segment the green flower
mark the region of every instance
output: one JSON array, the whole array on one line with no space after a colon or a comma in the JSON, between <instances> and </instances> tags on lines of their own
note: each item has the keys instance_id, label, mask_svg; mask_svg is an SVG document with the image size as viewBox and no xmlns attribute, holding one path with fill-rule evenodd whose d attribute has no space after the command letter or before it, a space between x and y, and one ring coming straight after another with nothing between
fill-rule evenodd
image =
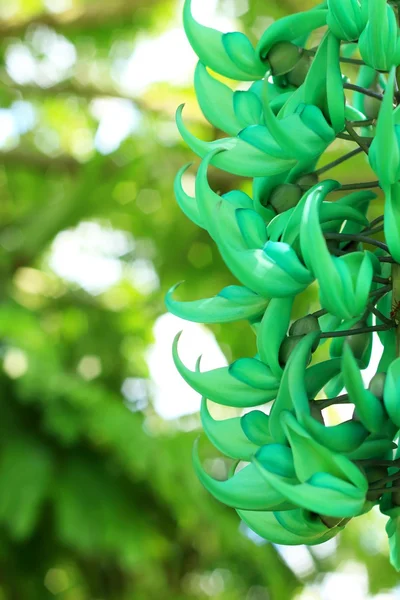
<instances>
[{"instance_id":1,"label":"green flower","mask_svg":"<svg viewBox=\"0 0 400 600\"><path fill-rule=\"evenodd\" d=\"M349 41L358 40L366 25L368 20L368 2L365 0L341 0L328 0L328 9L327 24L330 29L338 39Z\"/></svg>"},{"instance_id":2,"label":"green flower","mask_svg":"<svg viewBox=\"0 0 400 600\"><path fill-rule=\"evenodd\" d=\"M390 4L385 0L376 0L372 1L368 1L368 22L359 39L359 49L362 57L366 64L378 71L389 71L392 67L400 65L400 39L396 17L394 10Z\"/></svg>"},{"instance_id":3,"label":"green flower","mask_svg":"<svg viewBox=\"0 0 400 600\"><path fill-rule=\"evenodd\" d=\"M399 94L396 90L396 68L400 63L399 31L393 7L384 0L329 0L311 10L277 20L267 29L255 47L243 33L225 34L197 23L191 15L191 1L184 2L184 27L199 60L195 74L195 94L205 118L229 137L205 143L187 130L178 108L177 125L185 142L202 159L197 173L194 198L185 193L181 180L189 164L180 169L174 183L175 198L186 216L210 235L230 272L238 281L207 299L182 302L176 298L176 285L166 295L166 305L173 314L191 321L206 323L231 323L246 319L256 337L256 355L233 361L229 366L202 372L199 360L194 371L187 368L178 353L178 334L173 347L173 360L182 377L202 396L201 421L206 436L220 452L236 462L225 482L214 479L203 467L197 443L194 450L194 467L203 485L216 499L237 510L241 519L258 534L278 544L319 544L339 533L350 519L366 513L376 504L390 518L387 527L392 565L400 571L400 452L396 442L400 428L400 180ZM363 151L378 180L369 184L326 179L326 172ZM211 190L207 174L210 165L252 180L252 195L239 189L220 195ZM354 143L355 150L330 164L317 165L332 141L343 137ZM353 417L333 425L326 425L322 409L343 402L354 406ZM377 332L384 349L376 372L366 387L361 371L370 366L373 332ZM384 191L384 214L370 222L367 211L377 195L367 188L379 187ZM246 410L232 418L215 420L210 402ZM248 89L234 90L210 72L249 83ZM354 84L341 72L343 60L358 68ZM309 50L315 29L326 28L317 49ZM310 296L318 290L319 308L310 313ZM358 50L365 64L353 55Z\"/></svg>"}]
</instances>

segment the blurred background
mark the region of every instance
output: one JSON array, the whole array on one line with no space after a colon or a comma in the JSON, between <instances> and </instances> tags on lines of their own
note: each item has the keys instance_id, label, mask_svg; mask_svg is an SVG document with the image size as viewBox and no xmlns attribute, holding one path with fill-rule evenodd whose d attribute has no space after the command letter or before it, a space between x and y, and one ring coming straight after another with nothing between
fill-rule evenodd
<instances>
[{"instance_id":1,"label":"blurred background","mask_svg":"<svg viewBox=\"0 0 400 600\"><path fill-rule=\"evenodd\" d=\"M173 179L178 168L195 158L180 140L173 120L176 107L185 101L186 122L196 134L210 140L216 135L202 118L194 97L192 81L196 58L185 38L181 22L182 1L173 0L0 0L0 379L0 600L188 600L207 597L219 600L315 600L400 598L399 576L389 566L384 520L375 512L350 523L341 537L317 547L282 548L265 542L241 525L235 512L218 504L199 486L191 465L191 447L199 432L199 397L176 375L171 358L171 344L176 331L184 330L179 352L190 368L202 352L205 370L254 353L254 337L245 323L211 328L185 323L165 313L163 298L169 286L186 279L178 294L182 300L211 296L233 281L206 233L190 223L178 209L173 196ZM274 19L299 9L296 0L198 0L192 4L197 20L223 30L243 29L254 41ZM222 193L249 183L218 171L211 171L211 184ZM338 172L343 181L351 181L353 172L369 174L360 156ZM226 463L213 452L207 466L216 476L224 477ZM347 142L338 140L325 160L329 161L345 151ZM185 177L187 192L192 190L196 164ZM302 0L302 10L314 3Z\"/></svg>"}]
</instances>

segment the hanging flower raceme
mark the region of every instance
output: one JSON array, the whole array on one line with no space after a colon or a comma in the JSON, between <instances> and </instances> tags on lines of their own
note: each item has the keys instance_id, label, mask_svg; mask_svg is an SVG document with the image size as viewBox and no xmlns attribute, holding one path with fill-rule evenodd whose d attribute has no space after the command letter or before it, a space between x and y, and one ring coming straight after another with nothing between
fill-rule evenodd
<instances>
[{"instance_id":1,"label":"hanging flower raceme","mask_svg":"<svg viewBox=\"0 0 400 600\"><path fill-rule=\"evenodd\" d=\"M183 26L199 60L195 74L195 92L204 117L227 136L208 143L197 138L186 128L180 107L176 122L184 140L201 159L193 198L186 193L181 181L190 164L180 170L175 181L175 197L186 216L208 232L237 283L221 290L212 298L180 302L176 285L166 294L167 309L181 318L200 323L231 323L247 319L256 338L256 355L242 358L225 367L203 372L199 359L195 370L187 368L179 354L178 335L172 348L175 364L182 377L202 396L201 419L205 434L219 451L235 462L226 481L215 480L203 467L199 445L194 448L194 467L203 486L220 501L236 509L241 519L258 534L278 544L319 544L339 533L350 519L363 514L376 505L389 517L387 528L393 566L400 571L400 454L396 443L400 426L400 102L395 69L400 65L398 7L381 0L328 0L311 10L274 21L255 46L242 32L225 34L197 23L191 14L191 0L185 0ZM378 180L344 184L325 177L325 172L362 152ZM208 175L210 164L239 177L252 177L252 196L237 188L221 195L211 188ZM349 153L322 167L317 166L326 149L339 137L355 145ZM367 385L361 372L369 366L374 335L378 334L384 349L376 372ZM341 423L325 422L324 408L345 403L354 407L353 416ZM212 403L247 411L222 421L213 418ZM378 196L371 188L384 191L384 214L370 221L367 212ZM237 90L223 78L248 82L248 89ZM353 63L354 84L343 72L342 63Z\"/></svg>"}]
</instances>

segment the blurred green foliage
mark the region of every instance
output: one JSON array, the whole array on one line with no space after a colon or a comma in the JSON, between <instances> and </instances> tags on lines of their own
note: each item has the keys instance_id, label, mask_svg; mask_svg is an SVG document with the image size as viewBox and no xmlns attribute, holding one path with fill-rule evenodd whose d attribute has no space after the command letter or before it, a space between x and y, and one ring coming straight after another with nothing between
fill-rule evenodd
<instances>
[{"instance_id":1,"label":"blurred green foliage","mask_svg":"<svg viewBox=\"0 0 400 600\"><path fill-rule=\"evenodd\" d=\"M286 562L276 547L247 536L235 513L212 500L196 481L191 464L191 449L195 435L193 421L163 422L152 407L146 352L153 341L153 324L165 311L162 299L167 289L178 280L187 279L181 298L210 297L232 281L205 232L194 227L178 210L172 192L175 171L194 158L178 137L173 121L175 107L185 100L192 127L210 138L214 135L201 118L194 101L192 83L157 82L135 93L126 70L143 40L153 40L179 25L179 3L172 0L0 0L0 296L1 417L0 424L0 600L131 600L216 598L220 600L285 600L299 595L305 585L315 590L324 573L338 569L349 560L368 566L369 588L373 593L396 585L396 574L390 569L384 547L374 536L374 522L368 517L342 535L338 545L322 554L307 548L307 562ZM89 236L95 237L100 260L92 269L115 268L119 276L99 290L55 266L56 248L62 260ZM296 1L226 0L219 5L220 14L240 15L239 24L255 37L269 20L299 8ZM250 330L243 324L213 329L224 350L234 356L250 354L254 345ZM223 193L236 186L234 178L213 170L211 182ZM360 157L341 176L350 180L353 168L368 171ZM126 124L118 139L112 135L126 114ZM127 381L133 386L133 395L121 393ZM154 66L154 50L150 44L147 57ZM150 278L146 288L137 272Z\"/></svg>"}]
</instances>

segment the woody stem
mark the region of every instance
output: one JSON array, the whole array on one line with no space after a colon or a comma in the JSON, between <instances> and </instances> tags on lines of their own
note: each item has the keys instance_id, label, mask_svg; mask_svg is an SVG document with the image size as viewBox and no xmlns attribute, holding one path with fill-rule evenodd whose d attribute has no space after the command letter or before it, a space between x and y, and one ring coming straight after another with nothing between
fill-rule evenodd
<instances>
[{"instance_id":1,"label":"woody stem","mask_svg":"<svg viewBox=\"0 0 400 600\"><path fill-rule=\"evenodd\" d=\"M395 306L400 298L400 266L397 262L392 264L392 301ZM396 319L397 326L396 327L396 354L398 358L400 355L400 322ZM395 318L398 317L396 313Z\"/></svg>"}]
</instances>

